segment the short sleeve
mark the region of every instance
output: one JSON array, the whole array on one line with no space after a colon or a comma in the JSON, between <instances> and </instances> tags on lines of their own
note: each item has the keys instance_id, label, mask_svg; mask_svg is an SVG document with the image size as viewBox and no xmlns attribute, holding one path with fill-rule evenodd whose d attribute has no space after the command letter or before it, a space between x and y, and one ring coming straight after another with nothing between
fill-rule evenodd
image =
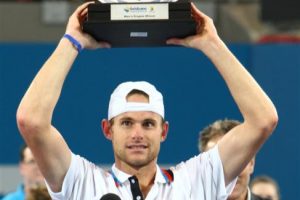
<instances>
[{"instance_id":1,"label":"short sleeve","mask_svg":"<svg viewBox=\"0 0 300 200\"><path fill-rule=\"evenodd\" d=\"M68 199L70 199L71 194L72 190L71 188L74 182L79 165L78 164L78 160L76 155L72 153L70 166L67 172L63 182L62 189L60 192L53 192L49 186L47 182L46 183L49 193L53 200ZM77 165L77 169L76 171L76 167Z\"/></svg>"},{"instance_id":2,"label":"short sleeve","mask_svg":"<svg viewBox=\"0 0 300 200\"><path fill-rule=\"evenodd\" d=\"M200 154L192 158L187 161L182 163L177 166L175 171L177 172L178 179L184 184L186 188L190 188L190 193L191 199L208 199L225 200L229 196L233 189L237 180L235 179L225 187L225 179L224 175L223 166L219 155L218 146L216 145L215 147L208 151ZM190 185L188 187L185 185ZM175 177L176 180L176 174Z\"/></svg>"}]
</instances>

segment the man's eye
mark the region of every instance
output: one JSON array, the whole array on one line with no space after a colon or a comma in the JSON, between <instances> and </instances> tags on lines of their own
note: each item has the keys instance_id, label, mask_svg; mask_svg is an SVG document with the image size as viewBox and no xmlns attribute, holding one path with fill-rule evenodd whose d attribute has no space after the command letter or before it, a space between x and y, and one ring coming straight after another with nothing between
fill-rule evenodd
<instances>
[{"instance_id":1,"label":"man's eye","mask_svg":"<svg viewBox=\"0 0 300 200\"><path fill-rule=\"evenodd\" d=\"M123 126L131 126L132 124L132 122L130 121L122 121L121 124Z\"/></svg>"},{"instance_id":2,"label":"man's eye","mask_svg":"<svg viewBox=\"0 0 300 200\"><path fill-rule=\"evenodd\" d=\"M155 123L151 121L146 121L143 123L143 127L150 128L154 127L155 125Z\"/></svg>"}]
</instances>

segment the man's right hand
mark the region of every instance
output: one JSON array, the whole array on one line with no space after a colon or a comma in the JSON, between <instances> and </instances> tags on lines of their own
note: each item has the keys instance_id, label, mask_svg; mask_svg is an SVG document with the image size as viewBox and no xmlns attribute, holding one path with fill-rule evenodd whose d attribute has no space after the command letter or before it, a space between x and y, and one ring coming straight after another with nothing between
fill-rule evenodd
<instances>
[{"instance_id":1,"label":"man's right hand","mask_svg":"<svg viewBox=\"0 0 300 200\"><path fill-rule=\"evenodd\" d=\"M82 25L87 16L88 9L88 5L94 2L87 2L78 7L70 17L68 23L66 30L66 34L68 34L74 37L81 44L83 48L89 49L106 48L110 48L110 44L106 42L99 42L95 40L92 36L82 31Z\"/></svg>"}]
</instances>

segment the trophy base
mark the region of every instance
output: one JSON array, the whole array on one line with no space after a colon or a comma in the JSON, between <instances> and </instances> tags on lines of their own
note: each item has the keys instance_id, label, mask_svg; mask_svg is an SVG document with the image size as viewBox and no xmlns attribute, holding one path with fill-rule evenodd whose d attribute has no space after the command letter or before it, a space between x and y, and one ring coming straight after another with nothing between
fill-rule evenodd
<instances>
[{"instance_id":1,"label":"trophy base","mask_svg":"<svg viewBox=\"0 0 300 200\"><path fill-rule=\"evenodd\" d=\"M118 4L106 4L98 3L89 5L88 12L88 17L83 26L83 31L88 33L99 41L105 41L111 44L112 47L131 47L166 46L166 40L174 37L179 38L183 38L187 36L194 35L196 32L196 24L191 15L191 6L189 2L176 2L172 3L150 3L132 4L126 3ZM167 15L163 12L156 14L158 16L147 14L137 14L136 10L141 11L144 9L151 8L151 12L161 5L167 6ZM113 12L113 5L124 6L117 9L117 17ZM129 8L135 12L132 14L128 13ZM126 10L125 14L121 14L123 10ZM148 16L152 17L151 19L147 19ZM135 19L136 15L139 19ZM130 19L126 19L126 17L130 17Z\"/></svg>"}]
</instances>

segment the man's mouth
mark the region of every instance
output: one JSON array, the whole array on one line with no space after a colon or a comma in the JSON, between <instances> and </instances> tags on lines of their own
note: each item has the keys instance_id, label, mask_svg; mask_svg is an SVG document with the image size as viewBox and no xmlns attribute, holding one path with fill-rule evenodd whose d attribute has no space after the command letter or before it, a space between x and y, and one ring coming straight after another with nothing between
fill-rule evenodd
<instances>
[{"instance_id":1,"label":"man's mouth","mask_svg":"<svg viewBox=\"0 0 300 200\"><path fill-rule=\"evenodd\" d=\"M135 144L131 145L127 145L127 148L129 149L136 150L140 150L148 148L147 147L147 145L141 144Z\"/></svg>"}]
</instances>

